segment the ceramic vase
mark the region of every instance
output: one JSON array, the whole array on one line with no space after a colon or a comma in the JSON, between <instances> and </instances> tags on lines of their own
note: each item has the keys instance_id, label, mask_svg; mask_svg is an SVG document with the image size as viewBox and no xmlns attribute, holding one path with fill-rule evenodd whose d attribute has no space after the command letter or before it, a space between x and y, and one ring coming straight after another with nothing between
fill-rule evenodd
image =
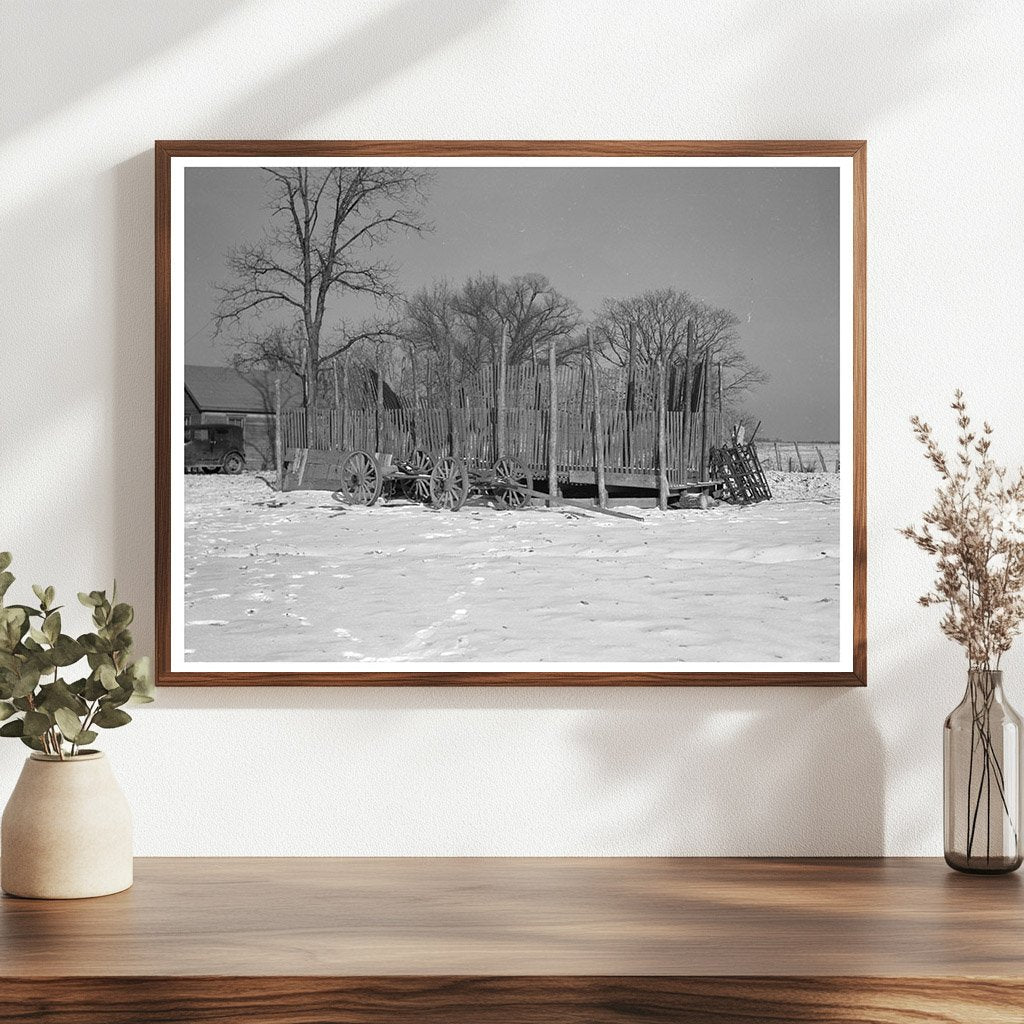
<instances>
[{"instance_id":1,"label":"ceramic vase","mask_svg":"<svg viewBox=\"0 0 1024 1024\"><path fill-rule=\"evenodd\" d=\"M0 887L10 895L43 899L70 899L108 895L131 887L133 879L132 823L130 809L103 752L89 751L62 760L52 755L33 753L26 761L2 817L0 828Z\"/></svg>"}]
</instances>

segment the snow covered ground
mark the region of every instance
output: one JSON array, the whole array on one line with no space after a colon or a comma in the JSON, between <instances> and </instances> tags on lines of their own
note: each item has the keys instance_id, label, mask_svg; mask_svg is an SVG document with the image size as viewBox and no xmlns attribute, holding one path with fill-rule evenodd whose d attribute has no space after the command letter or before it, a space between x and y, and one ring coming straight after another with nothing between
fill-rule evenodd
<instances>
[{"instance_id":1,"label":"snow covered ground","mask_svg":"<svg viewBox=\"0 0 1024 1024\"><path fill-rule=\"evenodd\" d=\"M473 503L453 514L399 501L366 509L342 507L323 491L275 492L260 476L185 476L185 649L189 662L448 662L568 662L833 661L839 658L839 515L837 474L768 474L777 500L750 507L667 512L622 508L643 517L639 523L540 507L514 512Z\"/></svg>"}]
</instances>

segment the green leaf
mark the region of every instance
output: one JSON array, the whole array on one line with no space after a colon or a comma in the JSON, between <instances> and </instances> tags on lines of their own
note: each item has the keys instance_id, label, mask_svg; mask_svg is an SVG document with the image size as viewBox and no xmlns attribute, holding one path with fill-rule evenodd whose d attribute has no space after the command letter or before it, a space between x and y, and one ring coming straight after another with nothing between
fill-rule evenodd
<instances>
[{"instance_id":1,"label":"green leaf","mask_svg":"<svg viewBox=\"0 0 1024 1024\"><path fill-rule=\"evenodd\" d=\"M14 705L6 701L0 701L0 721L4 721L16 713L17 710Z\"/></svg>"},{"instance_id":2,"label":"green leaf","mask_svg":"<svg viewBox=\"0 0 1024 1024\"><path fill-rule=\"evenodd\" d=\"M97 738L98 734L96 731L89 730L85 730L80 733L75 741L79 746L91 743Z\"/></svg>"},{"instance_id":3,"label":"green leaf","mask_svg":"<svg viewBox=\"0 0 1024 1024\"><path fill-rule=\"evenodd\" d=\"M12 606L4 609L0 609L0 649L11 653L20 641L27 629L28 617L24 610L16 606Z\"/></svg>"},{"instance_id":4,"label":"green leaf","mask_svg":"<svg viewBox=\"0 0 1024 1024\"><path fill-rule=\"evenodd\" d=\"M0 571L6 570L10 565L12 561L12 556L10 552L6 551L0 551Z\"/></svg>"},{"instance_id":5,"label":"green leaf","mask_svg":"<svg viewBox=\"0 0 1024 1024\"><path fill-rule=\"evenodd\" d=\"M6 571L2 571L0 574L0 599L2 599L13 582L15 578L12 574Z\"/></svg>"},{"instance_id":6,"label":"green leaf","mask_svg":"<svg viewBox=\"0 0 1024 1024\"><path fill-rule=\"evenodd\" d=\"M45 748L40 740L34 737L29 737L22 735L20 738L22 743L36 751L45 752Z\"/></svg>"},{"instance_id":7,"label":"green leaf","mask_svg":"<svg viewBox=\"0 0 1024 1024\"><path fill-rule=\"evenodd\" d=\"M133 694L133 690L129 681L126 685L122 685L115 689L106 693L102 703L105 706L119 707L129 702Z\"/></svg>"},{"instance_id":8,"label":"green leaf","mask_svg":"<svg viewBox=\"0 0 1024 1024\"><path fill-rule=\"evenodd\" d=\"M62 678L40 687L40 694L36 704L39 709L54 712L59 708L67 709L79 717L84 717L88 711L88 706L68 685Z\"/></svg>"},{"instance_id":9,"label":"green leaf","mask_svg":"<svg viewBox=\"0 0 1024 1024\"><path fill-rule=\"evenodd\" d=\"M96 676L106 690L111 691L117 689L119 685L115 671L112 665L108 664L101 664L96 672Z\"/></svg>"},{"instance_id":10,"label":"green leaf","mask_svg":"<svg viewBox=\"0 0 1024 1024\"><path fill-rule=\"evenodd\" d=\"M31 627L29 631L29 636L36 644L43 645L49 645L50 641L48 636L39 629Z\"/></svg>"},{"instance_id":11,"label":"green leaf","mask_svg":"<svg viewBox=\"0 0 1024 1024\"><path fill-rule=\"evenodd\" d=\"M55 588L52 586L47 586L44 594L46 607L51 609L55 598Z\"/></svg>"},{"instance_id":12,"label":"green leaf","mask_svg":"<svg viewBox=\"0 0 1024 1024\"><path fill-rule=\"evenodd\" d=\"M59 707L54 712L55 721L63 736L71 742L79 742L79 736L83 732L81 720L76 714L67 708Z\"/></svg>"},{"instance_id":13,"label":"green leaf","mask_svg":"<svg viewBox=\"0 0 1024 1024\"><path fill-rule=\"evenodd\" d=\"M110 619L110 625L119 629L126 627L132 623L134 616L134 612L132 606L126 603L119 603L113 607Z\"/></svg>"},{"instance_id":14,"label":"green leaf","mask_svg":"<svg viewBox=\"0 0 1024 1024\"><path fill-rule=\"evenodd\" d=\"M0 727L0 737L20 737L24 735L24 721L19 718L7 722Z\"/></svg>"},{"instance_id":15,"label":"green leaf","mask_svg":"<svg viewBox=\"0 0 1024 1024\"><path fill-rule=\"evenodd\" d=\"M35 690L39 682L40 676L40 670L37 666L31 665L25 665L23 668L18 680L13 689L12 697L19 698L29 697Z\"/></svg>"},{"instance_id":16,"label":"green leaf","mask_svg":"<svg viewBox=\"0 0 1024 1024\"><path fill-rule=\"evenodd\" d=\"M27 617L33 617L44 618L43 613L35 607L21 604L9 604L7 609L17 608L24 612Z\"/></svg>"},{"instance_id":17,"label":"green leaf","mask_svg":"<svg viewBox=\"0 0 1024 1024\"><path fill-rule=\"evenodd\" d=\"M99 603L97 593L93 592L89 594L79 592L77 596L80 603L87 607L94 607Z\"/></svg>"},{"instance_id":18,"label":"green leaf","mask_svg":"<svg viewBox=\"0 0 1024 1024\"><path fill-rule=\"evenodd\" d=\"M133 692L132 703L151 703L155 697L155 686L152 679L150 661L149 657L142 657L132 664L128 670L132 683Z\"/></svg>"},{"instance_id":19,"label":"green leaf","mask_svg":"<svg viewBox=\"0 0 1024 1024\"><path fill-rule=\"evenodd\" d=\"M108 640L93 633L88 633L80 636L77 642L85 651L91 654L111 654L111 646Z\"/></svg>"},{"instance_id":20,"label":"green leaf","mask_svg":"<svg viewBox=\"0 0 1024 1024\"><path fill-rule=\"evenodd\" d=\"M36 584L32 584L32 589L38 600L43 608L47 607L46 592L46 588Z\"/></svg>"},{"instance_id":21,"label":"green leaf","mask_svg":"<svg viewBox=\"0 0 1024 1024\"><path fill-rule=\"evenodd\" d=\"M109 729L116 728L127 724L132 721L131 716L120 708L104 704L97 713L93 719L93 723L100 728Z\"/></svg>"},{"instance_id":22,"label":"green leaf","mask_svg":"<svg viewBox=\"0 0 1024 1024\"><path fill-rule=\"evenodd\" d=\"M105 696L108 692L97 677L91 674L86 681L82 696L88 701L94 701Z\"/></svg>"},{"instance_id":23,"label":"green leaf","mask_svg":"<svg viewBox=\"0 0 1024 1024\"><path fill-rule=\"evenodd\" d=\"M61 632L61 618L59 612L53 611L44 619L41 629L50 643L55 643Z\"/></svg>"},{"instance_id":24,"label":"green leaf","mask_svg":"<svg viewBox=\"0 0 1024 1024\"><path fill-rule=\"evenodd\" d=\"M65 667L75 664L85 656L86 651L75 639L62 633L54 643L53 650L49 653L53 664L58 667Z\"/></svg>"},{"instance_id":25,"label":"green leaf","mask_svg":"<svg viewBox=\"0 0 1024 1024\"><path fill-rule=\"evenodd\" d=\"M24 735L31 737L40 737L48 731L52 724L49 715L36 711L30 711L25 714L24 721Z\"/></svg>"}]
</instances>

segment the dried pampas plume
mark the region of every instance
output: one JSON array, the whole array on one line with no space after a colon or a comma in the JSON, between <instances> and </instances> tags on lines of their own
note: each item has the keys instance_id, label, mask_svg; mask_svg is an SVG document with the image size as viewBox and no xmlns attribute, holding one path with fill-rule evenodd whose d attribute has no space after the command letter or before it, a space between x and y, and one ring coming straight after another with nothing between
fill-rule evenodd
<instances>
[{"instance_id":1,"label":"dried pampas plume","mask_svg":"<svg viewBox=\"0 0 1024 1024\"><path fill-rule=\"evenodd\" d=\"M987 422L979 433L974 430L959 388L951 407L957 415L958 441L954 454L948 455L937 445L930 426L915 415L911 421L915 435L941 478L933 506L924 513L920 527L908 526L900 532L935 559L938 573L933 589L918 599L923 606L940 605L945 609L940 625L946 636L964 646L971 669L995 670L1021 629L1024 608L1024 469L1008 484L1006 468L995 464L990 455L992 428Z\"/></svg>"}]
</instances>

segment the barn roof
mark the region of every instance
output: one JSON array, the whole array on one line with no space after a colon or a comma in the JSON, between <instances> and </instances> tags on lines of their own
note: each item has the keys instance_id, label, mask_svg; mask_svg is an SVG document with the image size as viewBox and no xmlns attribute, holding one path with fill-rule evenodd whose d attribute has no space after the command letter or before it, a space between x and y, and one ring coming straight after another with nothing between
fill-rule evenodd
<instances>
[{"instance_id":1,"label":"barn roof","mask_svg":"<svg viewBox=\"0 0 1024 1024\"><path fill-rule=\"evenodd\" d=\"M204 412L264 413L272 411L274 406L274 373L243 374L231 367L185 364L185 388L199 409ZM282 403L286 408L301 404L301 384L293 374L284 374L282 381Z\"/></svg>"}]
</instances>

